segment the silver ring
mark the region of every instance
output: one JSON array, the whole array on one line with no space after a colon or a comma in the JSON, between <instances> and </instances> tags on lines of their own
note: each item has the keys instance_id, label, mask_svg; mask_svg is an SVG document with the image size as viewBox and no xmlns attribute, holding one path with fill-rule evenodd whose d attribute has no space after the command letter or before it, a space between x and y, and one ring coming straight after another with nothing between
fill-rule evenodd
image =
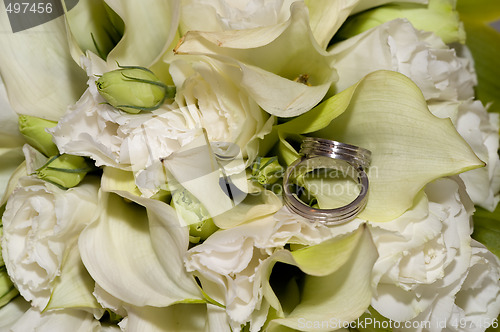
<instances>
[{"instance_id":1,"label":"silver ring","mask_svg":"<svg viewBox=\"0 0 500 332\"><path fill-rule=\"evenodd\" d=\"M299 158L288 167L283 179L284 197L284 202L292 212L296 213L308 219L322 223L328 226L341 224L351 220L362 211L366 204L369 184L368 178L365 170L369 165L371 161L371 153L369 150L352 145L326 139L310 137L306 137L301 144L300 153L301 157ZM293 185L290 181L313 170L323 168L343 168L347 169L346 174L357 181L360 187L360 191L357 197L353 201L346 205L338 208L328 209L322 209L314 208L306 204L293 193L291 189Z\"/></svg>"}]
</instances>

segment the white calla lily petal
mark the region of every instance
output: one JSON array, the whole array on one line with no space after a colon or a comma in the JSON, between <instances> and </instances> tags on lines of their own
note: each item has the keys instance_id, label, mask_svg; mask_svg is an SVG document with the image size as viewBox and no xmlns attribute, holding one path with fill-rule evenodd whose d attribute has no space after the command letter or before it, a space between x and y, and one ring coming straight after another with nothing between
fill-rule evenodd
<instances>
[{"instance_id":1,"label":"white calla lily petal","mask_svg":"<svg viewBox=\"0 0 500 332\"><path fill-rule=\"evenodd\" d=\"M309 10L311 29L316 39L322 48L325 49L333 36L358 4L361 0L343 0L339 1L321 0L306 0L305 2Z\"/></svg>"},{"instance_id":2,"label":"white calla lily petal","mask_svg":"<svg viewBox=\"0 0 500 332\"><path fill-rule=\"evenodd\" d=\"M285 117L292 117L306 112L321 100L327 92L331 83L337 79L336 71L329 65L328 54L320 48L310 30L307 10L304 4L296 2L291 5L291 18L287 21L273 26L244 30L234 30L222 32L205 32L191 31L185 35L174 51L178 54L200 54L214 57L233 64L235 69L226 73L234 77L257 103L270 114ZM288 50L284 54L281 50Z\"/></svg>"},{"instance_id":3,"label":"white calla lily petal","mask_svg":"<svg viewBox=\"0 0 500 332\"><path fill-rule=\"evenodd\" d=\"M31 307L10 329L11 332L24 332L29 331L46 332L63 331L86 332L96 332L100 331L100 325L99 321L95 319L93 315L85 311L70 309L42 313Z\"/></svg>"},{"instance_id":4,"label":"white calla lily petal","mask_svg":"<svg viewBox=\"0 0 500 332\"><path fill-rule=\"evenodd\" d=\"M360 214L360 218L375 221L388 221L396 218L412 206L415 195L428 183L437 178L462 172L484 166L464 140L457 132L449 119L438 119L429 112L427 105L418 87L406 77L396 72L380 71L368 75L357 85L356 90L345 112L335 119L326 127L313 135L356 145L372 151L372 163L367 172L370 182L367 206ZM320 190L317 197L321 207L335 206L338 202L338 196L324 194L332 191ZM329 179L333 186L336 180Z\"/></svg>"},{"instance_id":5,"label":"white calla lily petal","mask_svg":"<svg viewBox=\"0 0 500 332\"><path fill-rule=\"evenodd\" d=\"M108 63L113 64L117 62L123 65L136 65L146 67L153 65L167 50L173 42L177 32L177 28L180 16L180 0L144 0L139 2L135 0L105 0L109 7L117 13L123 21L125 26L125 31L121 40L109 54L107 59Z\"/></svg>"},{"instance_id":6,"label":"white calla lily petal","mask_svg":"<svg viewBox=\"0 0 500 332\"><path fill-rule=\"evenodd\" d=\"M187 229L179 227L173 208L160 201L144 199L137 202L146 206L145 207L132 203L126 203L123 198L115 194L103 193L101 199L104 208L98 220L85 229L80 236L79 245L83 263L92 277L106 292L123 301L135 305L167 306L176 302L200 300L200 295L193 278L185 272L182 260L188 244L188 236ZM130 200L140 199L125 192L120 192Z\"/></svg>"},{"instance_id":7,"label":"white calla lily petal","mask_svg":"<svg viewBox=\"0 0 500 332\"><path fill-rule=\"evenodd\" d=\"M316 276L306 275L299 303L287 317L272 320L270 326L270 331L280 331L280 325L304 331L328 331L336 327L326 326L317 326L310 323L326 321L336 323L340 328L344 322L349 322L360 316L369 307L372 295L371 270L378 256L369 232L365 227L361 227L352 235L339 241L348 240L343 252L338 253L342 255L346 253L350 255L334 262L327 269L332 273L322 276ZM300 264L294 260L293 255L285 251L279 251L274 258L275 261L281 261L288 264L292 264L305 269L309 266L315 269L319 268L314 260L302 260ZM271 304L277 302L269 292L269 288L265 288L265 293ZM330 247L331 243L327 242L311 247L312 252L325 245ZM322 267L318 270L324 272Z\"/></svg>"},{"instance_id":8,"label":"white calla lily petal","mask_svg":"<svg viewBox=\"0 0 500 332\"><path fill-rule=\"evenodd\" d=\"M25 312L30 308L30 304L26 301L19 295L6 305L0 309L0 331L4 332L10 331L10 328L15 324L18 319L22 317Z\"/></svg>"},{"instance_id":9,"label":"white calla lily petal","mask_svg":"<svg viewBox=\"0 0 500 332\"><path fill-rule=\"evenodd\" d=\"M60 17L28 30L12 33L7 13L2 11L0 18L0 29L1 33L0 44L0 73L5 84L8 96L13 109L19 114L25 114L56 121L65 113L67 107L75 102L85 89L86 75L73 61L67 46L67 40L64 22L64 18Z\"/></svg>"},{"instance_id":10,"label":"white calla lily petal","mask_svg":"<svg viewBox=\"0 0 500 332\"><path fill-rule=\"evenodd\" d=\"M176 304L171 306L159 308L146 306L144 307L127 307L128 316L125 324L119 323L124 332L132 332L136 331L147 332L189 331L203 331L207 323L207 308L206 304Z\"/></svg>"}]
</instances>

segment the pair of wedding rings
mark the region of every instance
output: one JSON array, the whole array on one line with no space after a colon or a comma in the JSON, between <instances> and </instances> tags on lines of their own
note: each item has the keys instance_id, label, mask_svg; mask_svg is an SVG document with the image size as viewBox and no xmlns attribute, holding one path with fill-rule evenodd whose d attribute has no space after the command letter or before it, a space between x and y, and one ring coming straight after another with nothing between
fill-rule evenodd
<instances>
[{"instance_id":1,"label":"pair of wedding rings","mask_svg":"<svg viewBox=\"0 0 500 332\"><path fill-rule=\"evenodd\" d=\"M328 226L341 224L353 219L363 210L366 204L369 184L366 170L371 161L371 152L366 149L352 145L331 140L311 137L306 137L303 141L299 152L301 156L287 168L283 178L283 192L284 202L291 211L310 220L322 223ZM297 185L308 174L321 169L330 170L335 170L356 181L359 192L356 198L346 205L340 207L329 209L323 209L312 207L302 201L294 188L301 187Z\"/></svg>"}]
</instances>

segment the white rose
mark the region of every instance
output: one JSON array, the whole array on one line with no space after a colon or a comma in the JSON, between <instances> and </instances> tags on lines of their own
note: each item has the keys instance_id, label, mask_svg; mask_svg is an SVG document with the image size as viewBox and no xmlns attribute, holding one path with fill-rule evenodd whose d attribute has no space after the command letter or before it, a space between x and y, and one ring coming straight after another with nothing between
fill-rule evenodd
<instances>
[{"instance_id":1,"label":"white rose","mask_svg":"<svg viewBox=\"0 0 500 332\"><path fill-rule=\"evenodd\" d=\"M97 207L97 194L98 186L96 181L88 181L66 191L51 184L33 177L24 177L19 180L19 184L10 197L7 203L5 212L2 218L3 224L2 252L9 275L21 294L26 300L31 301L33 306L42 310L47 304L52 293L54 279L60 274L62 262L65 258L68 249L76 243L78 236L85 226L94 220Z\"/></svg>"},{"instance_id":2,"label":"white rose","mask_svg":"<svg viewBox=\"0 0 500 332\"><path fill-rule=\"evenodd\" d=\"M449 319L455 296L462 286L469 269L471 258L470 217L473 211L473 204L465 193L463 184L450 179L440 179L426 186L425 194L421 195L416 206L397 219L387 223L371 223L372 234L380 256L374 267L375 276L374 281L378 286L371 305L384 316L394 321L419 320L421 313L430 313L425 317L431 326L423 328L432 331L440 331L443 326L439 325L443 319Z\"/></svg>"},{"instance_id":3,"label":"white rose","mask_svg":"<svg viewBox=\"0 0 500 332\"><path fill-rule=\"evenodd\" d=\"M472 148L474 152L481 160L485 162L486 166L460 174L466 186L467 192L475 204L491 211L493 211L500 200L500 160L498 156L499 140L499 116L495 113L488 113L480 101L475 101L470 100L454 102L455 101L431 103L429 107L432 113L437 116L443 118L449 117L452 121L460 134Z\"/></svg>"},{"instance_id":4,"label":"white rose","mask_svg":"<svg viewBox=\"0 0 500 332\"><path fill-rule=\"evenodd\" d=\"M382 69L400 72L413 80L422 91L426 100L461 100L470 98L474 96L473 86L478 83L470 61L465 58L458 57L455 50L445 45L441 39L432 33L416 30L407 20L398 19L386 23L334 45L328 49L329 53L334 56L334 64L339 76L339 81L335 83L336 91L341 91L355 83L371 72Z\"/></svg>"}]
</instances>

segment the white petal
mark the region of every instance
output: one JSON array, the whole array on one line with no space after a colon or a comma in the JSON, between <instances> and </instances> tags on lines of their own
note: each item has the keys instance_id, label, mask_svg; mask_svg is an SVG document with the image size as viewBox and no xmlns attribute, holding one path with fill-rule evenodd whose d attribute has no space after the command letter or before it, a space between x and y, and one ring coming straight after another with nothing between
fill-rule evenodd
<instances>
[{"instance_id":1,"label":"white petal","mask_svg":"<svg viewBox=\"0 0 500 332\"><path fill-rule=\"evenodd\" d=\"M26 114L56 121L65 113L67 107L76 101L85 88L86 75L72 59L68 47L64 21L64 17L57 18L33 28L12 34L6 11L2 11L0 20L1 24L0 29L2 36L0 40L0 66L2 74L12 108L19 114Z\"/></svg>"},{"instance_id":2,"label":"white petal","mask_svg":"<svg viewBox=\"0 0 500 332\"><path fill-rule=\"evenodd\" d=\"M193 278L185 272L182 261L184 253L187 249L188 239L187 229L179 227L175 213L171 207L162 202L146 199L142 200L129 194L122 192L129 199L136 199L147 208L133 203L126 203L123 198L115 194L103 193L101 200L104 208L98 220L83 231L78 241L83 263L98 285L113 296L125 302L135 305L167 306L177 302L188 300L198 300L200 296Z\"/></svg>"}]
</instances>

